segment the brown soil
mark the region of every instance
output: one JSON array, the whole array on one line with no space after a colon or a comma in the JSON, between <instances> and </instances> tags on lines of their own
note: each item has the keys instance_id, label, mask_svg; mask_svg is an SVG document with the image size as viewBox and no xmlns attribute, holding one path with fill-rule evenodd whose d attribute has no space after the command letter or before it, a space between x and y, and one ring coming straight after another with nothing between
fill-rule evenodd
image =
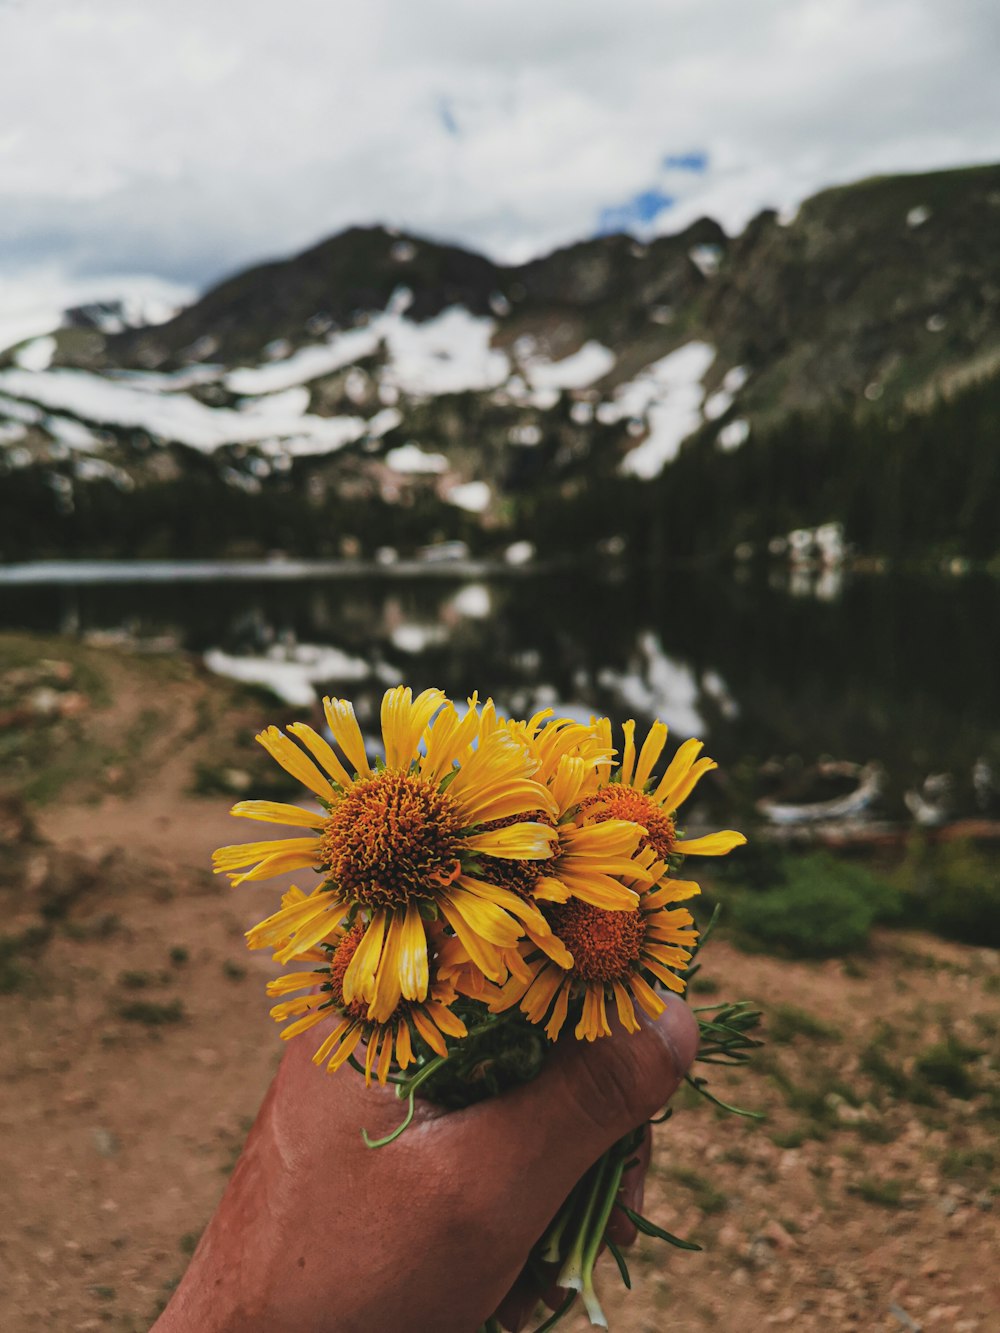
<instances>
[{"instance_id":1,"label":"brown soil","mask_svg":"<svg viewBox=\"0 0 1000 1333\"><path fill-rule=\"evenodd\" d=\"M239 837L224 795L194 796L193 786L241 788L260 771L232 736L280 713L183 665L0 637L0 702L15 714L0 718L9 788L34 796L30 818L15 799L0 807L2 942L0 992L0 1168L5 1204L0 1224L0 1328L15 1330L145 1330L171 1292L224 1184L280 1053L262 992L270 961L245 950L241 933L275 904L274 884L230 891L206 872L211 848ZM673 1121L658 1130L645 1211L665 1228L703 1243L703 1254L683 1254L646 1240L629 1255L635 1290L625 1294L608 1259L599 1281L613 1328L622 1333L739 1333L750 1328L986 1331L997 1326L995 1144L1000 1091L996 1062L1000 976L995 953L894 931L879 936L860 959L807 965L738 953L725 939L712 941L696 1003L748 997L770 1013L772 1036L754 1070L712 1080L720 1095L767 1112L762 1124L722 1116L682 1095ZM31 676L31 655L64 664ZM61 705L39 689L84 699Z\"/></svg>"}]
</instances>

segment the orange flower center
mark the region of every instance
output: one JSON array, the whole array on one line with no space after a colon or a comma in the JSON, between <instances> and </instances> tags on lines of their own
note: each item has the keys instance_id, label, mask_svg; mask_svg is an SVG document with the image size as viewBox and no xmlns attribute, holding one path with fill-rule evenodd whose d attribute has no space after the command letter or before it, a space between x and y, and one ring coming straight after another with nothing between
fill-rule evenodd
<instances>
[{"instance_id":1,"label":"orange flower center","mask_svg":"<svg viewBox=\"0 0 1000 1333\"><path fill-rule=\"evenodd\" d=\"M585 981L607 982L624 977L640 959L645 932L645 921L640 909L607 911L575 899L553 906L546 913L554 932L574 956L574 976Z\"/></svg>"},{"instance_id":2,"label":"orange flower center","mask_svg":"<svg viewBox=\"0 0 1000 1333\"><path fill-rule=\"evenodd\" d=\"M609 819L629 820L645 827L648 833L639 844L639 850L651 845L660 859L666 858L673 850L676 843L676 831L674 819L646 793L618 783L611 783L581 802L581 811L594 810L590 817L595 822L603 822Z\"/></svg>"},{"instance_id":3,"label":"orange flower center","mask_svg":"<svg viewBox=\"0 0 1000 1333\"><path fill-rule=\"evenodd\" d=\"M345 896L374 908L398 906L413 900L432 898L436 890L453 881L460 869L458 841L462 820L455 800L418 776L396 770L389 770L355 782L331 811L323 835L323 862L335 887Z\"/></svg>"}]
</instances>

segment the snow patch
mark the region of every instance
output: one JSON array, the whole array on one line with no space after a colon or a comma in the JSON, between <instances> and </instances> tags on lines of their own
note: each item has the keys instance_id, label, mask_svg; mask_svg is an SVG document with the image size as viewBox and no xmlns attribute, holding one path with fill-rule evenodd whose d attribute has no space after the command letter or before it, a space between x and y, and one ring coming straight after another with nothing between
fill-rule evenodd
<instances>
[{"instance_id":1,"label":"snow patch","mask_svg":"<svg viewBox=\"0 0 1000 1333\"><path fill-rule=\"evenodd\" d=\"M368 424L360 417L322 418L274 407L262 414L223 408L213 409L182 392L160 396L119 381L110 381L84 371L59 370L36 373L13 369L0 372L0 389L48 408L62 409L95 424L144 429L152 435L209 453L229 443L253 443L272 437L288 437L291 452L314 453L331 452L365 436Z\"/></svg>"},{"instance_id":2,"label":"snow patch","mask_svg":"<svg viewBox=\"0 0 1000 1333\"><path fill-rule=\"evenodd\" d=\"M57 347L55 338L51 336L44 336L32 340L18 349L13 356L13 360L18 367L28 371L43 371L48 369L51 363Z\"/></svg>"},{"instance_id":3,"label":"snow patch","mask_svg":"<svg viewBox=\"0 0 1000 1333\"><path fill-rule=\"evenodd\" d=\"M696 708L699 692L697 680L689 667L666 655L657 635L647 631L640 636L638 643L640 653L644 661L635 671L619 676L608 668L598 674L598 684L613 690L628 709L661 719L672 729L685 735L704 734L708 727Z\"/></svg>"},{"instance_id":4,"label":"snow patch","mask_svg":"<svg viewBox=\"0 0 1000 1333\"><path fill-rule=\"evenodd\" d=\"M317 695L314 685L318 683L362 680L371 675L370 667L362 659L351 657L334 647L325 645L296 644L291 646L277 645L260 657L230 655L219 649L208 649L203 659L207 668L213 672L241 682L266 686L285 702L294 706L305 707L315 703Z\"/></svg>"},{"instance_id":5,"label":"snow patch","mask_svg":"<svg viewBox=\"0 0 1000 1333\"><path fill-rule=\"evenodd\" d=\"M928 221L931 215L930 207L923 205L913 207L909 210L906 216L906 224L910 229L915 229L921 226Z\"/></svg>"},{"instance_id":6,"label":"snow patch","mask_svg":"<svg viewBox=\"0 0 1000 1333\"><path fill-rule=\"evenodd\" d=\"M487 509L491 501L492 495L490 486L486 483L481 481L473 481L455 486L446 493L445 498L448 502L468 512L481 513Z\"/></svg>"},{"instance_id":7,"label":"snow patch","mask_svg":"<svg viewBox=\"0 0 1000 1333\"><path fill-rule=\"evenodd\" d=\"M719 246L711 244L704 244L693 247L688 253L690 260L697 267L704 277L709 278L714 276L718 271L721 262L722 252Z\"/></svg>"},{"instance_id":8,"label":"snow patch","mask_svg":"<svg viewBox=\"0 0 1000 1333\"><path fill-rule=\"evenodd\" d=\"M701 423L702 379L714 359L714 349L704 342L692 341L649 366L632 381L617 388L613 401L601 404L597 410L598 419L606 424L629 418L636 420L645 418L648 424L647 438L625 458L621 467L624 473L646 479L656 476L677 454L681 444Z\"/></svg>"},{"instance_id":9,"label":"snow patch","mask_svg":"<svg viewBox=\"0 0 1000 1333\"><path fill-rule=\"evenodd\" d=\"M521 360L521 369L532 389L561 391L586 388L609 373L615 364L617 358L612 350L593 339L582 345L578 351L558 361L529 357Z\"/></svg>"},{"instance_id":10,"label":"snow patch","mask_svg":"<svg viewBox=\"0 0 1000 1333\"><path fill-rule=\"evenodd\" d=\"M442 454L425 451L412 441L392 449L387 453L385 461L388 467L395 472L405 474L440 474L448 469L448 459Z\"/></svg>"},{"instance_id":11,"label":"snow patch","mask_svg":"<svg viewBox=\"0 0 1000 1333\"><path fill-rule=\"evenodd\" d=\"M719 447L724 451L733 451L743 445L749 437L750 427L748 420L741 418L728 423L719 433L717 440Z\"/></svg>"},{"instance_id":12,"label":"snow patch","mask_svg":"<svg viewBox=\"0 0 1000 1333\"><path fill-rule=\"evenodd\" d=\"M465 618L474 619L485 619L491 614L492 602L488 588L480 583L471 583L463 586L450 600L447 605L450 610Z\"/></svg>"}]
</instances>

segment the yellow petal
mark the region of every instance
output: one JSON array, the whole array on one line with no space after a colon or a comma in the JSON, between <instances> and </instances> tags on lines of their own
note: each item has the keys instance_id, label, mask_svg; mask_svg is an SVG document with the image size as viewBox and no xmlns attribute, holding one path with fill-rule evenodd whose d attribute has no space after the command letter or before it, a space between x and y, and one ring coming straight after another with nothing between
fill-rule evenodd
<instances>
[{"instance_id":1,"label":"yellow petal","mask_svg":"<svg viewBox=\"0 0 1000 1333\"><path fill-rule=\"evenodd\" d=\"M389 920L381 958L376 971L374 988L369 1004L368 1017L378 1023L387 1022L401 1000L401 954L404 931L404 915L394 911Z\"/></svg>"},{"instance_id":2,"label":"yellow petal","mask_svg":"<svg viewBox=\"0 0 1000 1333\"><path fill-rule=\"evenodd\" d=\"M647 954L643 958L643 964L661 983L674 992L683 993L686 984L667 968L662 965L655 959ZM687 957L684 961L688 961Z\"/></svg>"},{"instance_id":3,"label":"yellow petal","mask_svg":"<svg viewBox=\"0 0 1000 1333\"><path fill-rule=\"evenodd\" d=\"M618 981L613 981L612 986L619 1020L623 1028L630 1033L638 1031L640 1027L630 998L624 986Z\"/></svg>"},{"instance_id":4,"label":"yellow petal","mask_svg":"<svg viewBox=\"0 0 1000 1333\"><path fill-rule=\"evenodd\" d=\"M295 972L285 974L269 981L266 986L266 993L273 996L287 993L291 991L317 985L324 979L324 973L319 971Z\"/></svg>"},{"instance_id":5,"label":"yellow petal","mask_svg":"<svg viewBox=\"0 0 1000 1333\"><path fill-rule=\"evenodd\" d=\"M631 786L638 790L643 790L662 751L666 741L668 730L664 724L657 720L652 724L640 752Z\"/></svg>"},{"instance_id":6,"label":"yellow petal","mask_svg":"<svg viewBox=\"0 0 1000 1333\"><path fill-rule=\"evenodd\" d=\"M382 950L386 921L385 911L378 911L372 918L345 972L342 984L344 999L347 1005L359 998L369 1000L373 991L375 974Z\"/></svg>"},{"instance_id":7,"label":"yellow petal","mask_svg":"<svg viewBox=\"0 0 1000 1333\"><path fill-rule=\"evenodd\" d=\"M463 844L468 850L481 852L498 858L522 860L546 860L552 856L554 844L558 842L558 833L548 825L531 822L523 822L466 836Z\"/></svg>"},{"instance_id":8,"label":"yellow petal","mask_svg":"<svg viewBox=\"0 0 1000 1333\"><path fill-rule=\"evenodd\" d=\"M352 779L327 741L306 723L295 722L288 725L288 730L306 746L336 783L344 787L351 785Z\"/></svg>"},{"instance_id":9,"label":"yellow petal","mask_svg":"<svg viewBox=\"0 0 1000 1333\"><path fill-rule=\"evenodd\" d=\"M611 1032L606 1013L604 987L599 983L588 983L585 993L582 1016L575 1031L577 1039L585 1038L590 1042L602 1036L610 1036Z\"/></svg>"},{"instance_id":10,"label":"yellow petal","mask_svg":"<svg viewBox=\"0 0 1000 1333\"><path fill-rule=\"evenodd\" d=\"M495 903L479 897L460 887L454 886L437 898L442 906L447 905L462 916L469 926L483 941L504 948L514 947L523 933L519 924L515 919Z\"/></svg>"},{"instance_id":11,"label":"yellow petal","mask_svg":"<svg viewBox=\"0 0 1000 1333\"><path fill-rule=\"evenodd\" d=\"M327 1036L311 1058L313 1063L318 1065L322 1063L338 1043L341 1038L352 1026L354 1021L344 1016L336 1027Z\"/></svg>"},{"instance_id":12,"label":"yellow petal","mask_svg":"<svg viewBox=\"0 0 1000 1333\"><path fill-rule=\"evenodd\" d=\"M230 813L234 816L292 826L301 826L313 828L322 828L328 819L323 811L311 811L289 804L259 800L242 801L232 807Z\"/></svg>"},{"instance_id":13,"label":"yellow petal","mask_svg":"<svg viewBox=\"0 0 1000 1333\"><path fill-rule=\"evenodd\" d=\"M404 998L408 1000L423 1001L427 995L429 983L428 946L425 928L416 903L407 904L401 927L400 966L401 991Z\"/></svg>"},{"instance_id":14,"label":"yellow petal","mask_svg":"<svg viewBox=\"0 0 1000 1333\"><path fill-rule=\"evenodd\" d=\"M666 879L656 889L643 896L643 911L658 908L667 903L684 901L698 895L701 891L700 886L697 882Z\"/></svg>"},{"instance_id":15,"label":"yellow petal","mask_svg":"<svg viewBox=\"0 0 1000 1333\"><path fill-rule=\"evenodd\" d=\"M324 915L298 928L290 941L275 953L275 960L284 963L298 957L302 951L308 950L324 939L339 922L343 915L345 905L330 894L330 910Z\"/></svg>"},{"instance_id":16,"label":"yellow petal","mask_svg":"<svg viewBox=\"0 0 1000 1333\"><path fill-rule=\"evenodd\" d=\"M323 701L324 713L331 733L359 777L367 777L372 774L365 751L364 741L355 715L353 705L347 700L326 697Z\"/></svg>"},{"instance_id":17,"label":"yellow petal","mask_svg":"<svg viewBox=\"0 0 1000 1333\"><path fill-rule=\"evenodd\" d=\"M396 1060L401 1070L405 1070L414 1060L410 1033L408 1024L404 1018L398 1022L396 1033Z\"/></svg>"},{"instance_id":18,"label":"yellow petal","mask_svg":"<svg viewBox=\"0 0 1000 1333\"><path fill-rule=\"evenodd\" d=\"M443 692L437 689L427 689L414 698L409 687L398 686L385 692L381 708L381 722L387 768L407 769L417 756L419 743L424 731L439 708L448 702Z\"/></svg>"},{"instance_id":19,"label":"yellow petal","mask_svg":"<svg viewBox=\"0 0 1000 1333\"><path fill-rule=\"evenodd\" d=\"M579 874L566 872L559 877L571 896L605 910L627 910L635 908L639 903L639 896L616 879L606 875L595 873Z\"/></svg>"},{"instance_id":20,"label":"yellow petal","mask_svg":"<svg viewBox=\"0 0 1000 1333\"><path fill-rule=\"evenodd\" d=\"M302 750L276 727L272 726L256 736L257 742L291 775L324 801L331 802L337 799L336 793L328 780Z\"/></svg>"},{"instance_id":21,"label":"yellow petal","mask_svg":"<svg viewBox=\"0 0 1000 1333\"><path fill-rule=\"evenodd\" d=\"M675 845L675 850L686 855L725 855L737 847L744 845L747 840L744 834L731 830L726 830L707 835L693 840L680 840Z\"/></svg>"},{"instance_id":22,"label":"yellow petal","mask_svg":"<svg viewBox=\"0 0 1000 1333\"><path fill-rule=\"evenodd\" d=\"M635 767L636 753L634 737L635 727L635 720L628 720L623 724L624 746L622 760L622 769L620 781L623 786L633 786L632 779Z\"/></svg>"},{"instance_id":23,"label":"yellow petal","mask_svg":"<svg viewBox=\"0 0 1000 1333\"><path fill-rule=\"evenodd\" d=\"M703 742L693 738L684 742L678 749L653 794L655 801L669 810L675 809L679 802L669 803L670 792L685 779L695 760L703 747Z\"/></svg>"},{"instance_id":24,"label":"yellow petal","mask_svg":"<svg viewBox=\"0 0 1000 1333\"><path fill-rule=\"evenodd\" d=\"M420 1008L414 1008L411 1012L411 1018L419 1034L437 1055L443 1056L447 1055L447 1047L443 1037L438 1029Z\"/></svg>"},{"instance_id":25,"label":"yellow petal","mask_svg":"<svg viewBox=\"0 0 1000 1333\"><path fill-rule=\"evenodd\" d=\"M635 998L647 1014L654 1019L659 1017L666 1008L665 1002L648 984L638 973L632 973L630 977L630 987Z\"/></svg>"},{"instance_id":26,"label":"yellow petal","mask_svg":"<svg viewBox=\"0 0 1000 1333\"><path fill-rule=\"evenodd\" d=\"M693 765L685 778L664 796L664 808L670 811L674 811L684 803L702 777L708 772L717 768L717 762L709 758L704 758L699 760Z\"/></svg>"},{"instance_id":27,"label":"yellow petal","mask_svg":"<svg viewBox=\"0 0 1000 1333\"><path fill-rule=\"evenodd\" d=\"M471 962L475 964L484 975L495 982L499 982L503 976L504 970L501 957L495 945L483 939L470 925L462 911L444 894L438 901L443 915L458 937L469 956Z\"/></svg>"},{"instance_id":28,"label":"yellow petal","mask_svg":"<svg viewBox=\"0 0 1000 1333\"><path fill-rule=\"evenodd\" d=\"M538 901L544 901L560 903L568 901L570 894L565 885L559 880L551 876L542 876L536 882L532 892L533 897Z\"/></svg>"},{"instance_id":29,"label":"yellow petal","mask_svg":"<svg viewBox=\"0 0 1000 1333\"><path fill-rule=\"evenodd\" d=\"M319 1012L311 1012L288 1025L281 1031L280 1036L283 1040L287 1040L314 1026L323 1019L323 1014Z\"/></svg>"},{"instance_id":30,"label":"yellow petal","mask_svg":"<svg viewBox=\"0 0 1000 1333\"><path fill-rule=\"evenodd\" d=\"M538 1024L542 1022L556 993L567 979L564 972L557 968L545 965L537 974L534 982L522 1000L520 1008L531 1022Z\"/></svg>"},{"instance_id":31,"label":"yellow petal","mask_svg":"<svg viewBox=\"0 0 1000 1333\"><path fill-rule=\"evenodd\" d=\"M567 983L559 991L550 1017L545 1029L547 1037L554 1041L558 1036L567 1018L570 988Z\"/></svg>"},{"instance_id":32,"label":"yellow petal","mask_svg":"<svg viewBox=\"0 0 1000 1333\"><path fill-rule=\"evenodd\" d=\"M213 854L213 863L217 873L223 871L253 864L276 854L293 855L310 853L315 854L321 846L321 839L314 837L275 839L251 843L225 846L216 850Z\"/></svg>"},{"instance_id":33,"label":"yellow petal","mask_svg":"<svg viewBox=\"0 0 1000 1333\"><path fill-rule=\"evenodd\" d=\"M420 776L431 783L439 783L468 752L479 731L480 721L476 708L476 695L469 699L468 711L461 719L454 705L450 703L440 711L431 724L427 737L426 752L421 758L419 768Z\"/></svg>"},{"instance_id":34,"label":"yellow petal","mask_svg":"<svg viewBox=\"0 0 1000 1333\"><path fill-rule=\"evenodd\" d=\"M364 1028L361 1023L357 1023L354 1027L350 1029L344 1037L338 1049L330 1060L327 1066L327 1071L332 1073L345 1063L357 1047L363 1036Z\"/></svg>"}]
</instances>

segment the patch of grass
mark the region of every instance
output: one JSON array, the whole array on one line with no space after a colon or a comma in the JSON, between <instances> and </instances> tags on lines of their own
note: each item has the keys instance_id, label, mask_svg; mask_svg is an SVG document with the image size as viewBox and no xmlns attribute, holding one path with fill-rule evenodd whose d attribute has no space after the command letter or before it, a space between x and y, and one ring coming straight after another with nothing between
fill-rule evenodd
<instances>
[{"instance_id":1,"label":"patch of grass","mask_svg":"<svg viewBox=\"0 0 1000 1333\"><path fill-rule=\"evenodd\" d=\"M842 1033L836 1026L805 1010L789 1004L779 1003L767 1012L767 1034L770 1040L778 1043L789 1042L799 1035L816 1041L839 1041Z\"/></svg>"},{"instance_id":2,"label":"patch of grass","mask_svg":"<svg viewBox=\"0 0 1000 1333\"><path fill-rule=\"evenodd\" d=\"M151 974L141 971L124 971L119 974L118 982L123 988L135 990L144 989L154 984L155 979Z\"/></svg>"},{"instance_id":3,"label":"patch of grass","mask_svg":"<svg viewBox=\"0 0 1000 1333\"><path fill-rule=\"evenodd\" d=\"M680 1167L672 1169L671 1174L673 1179L691 1191L696 1205L706 1215L716 1214L725 1210L728 1205L728 1197L716 1188L707 1178L692 1170Z\"/></svg>"},{"instance_id":4,"label":"patch of grass","mask_svg":"<svg viewBox=\"0 0 1000 1333\"><path fill-rule=\"evenodd\" d=\"M104 1300L111 1300L115 1298L116 1294L116 1288L105 1285L95 1285L90 1288L93 1295L98 1298Z\"/></svg>"},{"instance_id":5,"label":"patch of grass","mask_svg":"<svg viewBox=\"0 0 1000 1333\"><path fill-rule=\"evenodd\" d=\"M770 1137L775 1146L784 1149L794 1149L799 1147L808 1139L815 1136L808 1133L806 1127L801 1124L788 1130L774 1132Z\"/></svg>"},{"instance_id":6,"label":"patch of grass","mask_svg":"<svg viewBox=\"0 0 1000 1333\"><path fill-rule=\"evenodd\" d=\"M969 1180L986 1183L993 1179L997 1163L997 1155L991 1148L955 1149L945 1151L940 1163L941 1173L949 1178Z\"/></svg>"},{"instance_id":7,"label":"patch of grass","mask_svg":"<svg viewBox=\"0 0 1000 1333\"><path fill-rule=\"evenodd\" d=\"M178 998L165 1003L143 1000L138 1000L123 1004L118 1009L119 1016L128 1021L140 1023L151 1027L155 1027L182 1022L187 1017L182 1003Z\"/></svg>"},{"instance_id":8,"label":"patch of grass","mask_svg":"<svg viewBox=\"0 0 1000 1333\"><path fill-rule=\"evenodd\" d=\"M894 1142L899 1136L899 1132L885 1121L881 1119L877 1120L859 1120L851 1126L863 1140L867 1142L884 1144Z\"/></svg>"},{"instance_id":9,"label":"patch of grass","mask_svg":"<svg viewBox=\"0 0 1000 1333\"><path fill-rule=\"evenodd\" d=\"M189 1232L181 1236L178 1243L180 1251L186 1255L192 1255L196 1249L201 1233Z\"/></svg>"},{"instance_id":10,"label":"patch of grass","mask_svg":"<svg viewBox=\"0 0 1000 1333\"><path fill-rule=\"evenodd\" d=\"M33 973L24 964L19 956L21 944L19 940L0 938L0 994L13 994L28 987L33 978Z\"/></svg>"},{"instance_id":11,"label":"patch of grass","mask_svg":"<svg viewBox=\"0 0 1000 1333\"><path fill-rule=\"evenodd\" d=\"M866 1175L849 1187L849 1192L858 1196L866 1202L893 1209L901 1206L906 1182L893 1178L882 1179Z\"/></svg>"},{"instance_id":12,"label":"patch of grass","mask_svg":"<svg viewBox=\"0 0 1000 1333\"><path fill-rule=\"evenodd\" d=\"M699 973L693 977L690 983L690 989L692 993L710 995L718 993L721 989L720 984L717 980L709 976L704 976Z\"/></svg>"},{"instance_id":13,"label":"patch of grass","mask_svg":"<svg viewBox=\"0 0 1000 1333\"><path fill-rule=\"evenodd\" d=\"M970 1074L969 1064L981 1054L978 1050L966 1046L949 1036L946 1040L924 1050L917 1058L915 1068L916 1075L934 1086L942 1089L950 1095L963 1100L970 1100L979 1090L979 1082Z\"/></svg>"},{"instance_id":14,"label":"patch of grass","mask_svg":"<svg viewBox=\"0 0 1000 1333\"><path fill-rule=\"evenodd\" d=\"M244 979L247 975L247 971L246 967L229 959L223 960L222 970L227 979L234 981L239 981Z\"/></svg>"},{"instance_id":15,"label":"patch of grass","mask_svg":"<svg viewBox=\"0 0 1000 1333\"><path fill-rule=\"evenodd\" d=\"M170 963L176 967L182 966L189 961L189 952L185 946L175 945L170 949L169 956Z\"/></svg>"}]
</instances>

